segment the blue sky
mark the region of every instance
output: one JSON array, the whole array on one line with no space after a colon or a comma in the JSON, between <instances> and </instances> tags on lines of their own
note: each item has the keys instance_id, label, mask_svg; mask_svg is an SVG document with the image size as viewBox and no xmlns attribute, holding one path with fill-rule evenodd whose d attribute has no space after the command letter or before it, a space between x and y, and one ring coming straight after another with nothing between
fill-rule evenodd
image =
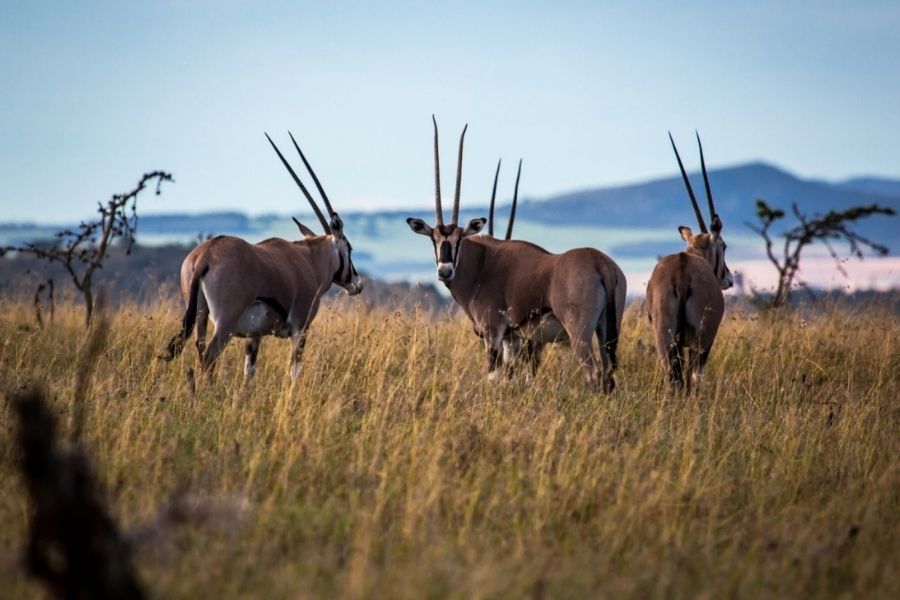
<instances>
[{"instance_id":1,"label":"blue sky","mask_svg":"<svg viewBox=\"0 0 900 600\"><path fill-rule=\"evenodd\" d=\"M639 180L675 173L666 130L689 148L694 127L701 131L711 167L763 159L808 177L839 179L860 173L900 177L900 74L895 64L900 51L900 2L565 2L238 2L234 1L62 2L0 2L0 220L66 221L90 215L97 201L130 188L144 170L172 170L177 180L161 197L142 197L142 213L236 209L252 212L305 212L305 205L264 139L266 130L288 151L288 128L298 137L338 210L428 206L432 197L431 113L441 125L445 196L452 193L456 143L462 124L469 122L462 202L485 204L497 157L505 157L503 195L511 192L515 159L524 157L523 195L535 198L588 187Z\"/></svg>"}]
</instances>

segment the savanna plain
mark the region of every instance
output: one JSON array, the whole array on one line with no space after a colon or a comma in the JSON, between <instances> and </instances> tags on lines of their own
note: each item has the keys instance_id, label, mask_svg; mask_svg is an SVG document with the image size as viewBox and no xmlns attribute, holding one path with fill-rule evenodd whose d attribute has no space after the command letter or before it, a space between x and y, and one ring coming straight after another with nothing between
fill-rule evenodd
<instances>
[{"instance_id":1,"label":"savanna plain","mask_svg":"<svg viewBox=\"0 0 900 600\"><path fill-rule=\"evenodd\" d=\"M243 383L243 344L233 340L209 383L198 377L194 394L185 372L197 364L192 345L171 364L155 359L179 324L180 306L175 302L120 307L108 314L110 330L85 396L83 441L116 518L126 531L148 522L177 493L233 507L219 518L176 526L152 543L136 548L134 561L145 589L157 598L478 597L900 597L900 333L896 306L843 304L776 315L728 309L702 387L689 397L666 390L651 345L651 332L639 303L630 304L623 323L617 391L611 397L589 392L567 346L550 349L535 381L487 382L483 347L462 315L368 310L361 299L324 308L312 327L301 376L292 385L288 373L289 341L264 339L255 381ZM29 303L11 301L0 308L0 381L7 392L38 381L47 391L63 437L72 429L74 386L86 337L80 305L63 303L50 324L37 328ZM17 466L16 425L8 403L0 404L0 596L42 597L44 589L24 576L20 560L29 514L28 496Z\"/></svg>"}]
</instances>

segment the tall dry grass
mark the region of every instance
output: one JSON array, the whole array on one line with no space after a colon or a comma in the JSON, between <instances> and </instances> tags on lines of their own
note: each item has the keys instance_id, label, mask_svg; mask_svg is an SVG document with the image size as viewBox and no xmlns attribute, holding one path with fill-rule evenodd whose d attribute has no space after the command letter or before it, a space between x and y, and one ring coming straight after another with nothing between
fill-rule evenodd
<instances>
[{"instance_id":1,"label":"tall dry grass","mask_svg":"<svg viewBox=\"0 0 900 600\"><path fill-rule=\"evenodd\" d=\"M729 314L718 338L701 392L692 397L676 396L661 387L645 317L633 306L626 315L620 354L619 389L611 398L589 393L567 347L550 351L536 382L487 383L481 344L462 318L434 322L424 316L325 309L313 326L300 379L292 386L287 375L289 344L266 338L254 384L242 385L243 344L232 342L215 378L191 397L184 370L196 362L192 351L173 364L153 360L177 325L176 307L161 305L145 313L133 308L117 311L85 405L83 437L124 527L138 526L179 490L213 498L245 498L250 508L244 519L228 527L180 529L136 557L142 579L156 597L492 597L551 596L676 597L829 596L900 597L900 389L900 327L891 309L834 307L815 317L792 314L778 320ZM0 317L0 374L6 388L44 380L64 427L73 414L73 388L84 332L78 307L61 307L52 327L34 329L29 305L6 304ZM0 443L0 595L23 598L41 592L18 571L14 558L24 539L29 507L17 472L9 408L2 404Z\"/></svg>"}]
</instances>

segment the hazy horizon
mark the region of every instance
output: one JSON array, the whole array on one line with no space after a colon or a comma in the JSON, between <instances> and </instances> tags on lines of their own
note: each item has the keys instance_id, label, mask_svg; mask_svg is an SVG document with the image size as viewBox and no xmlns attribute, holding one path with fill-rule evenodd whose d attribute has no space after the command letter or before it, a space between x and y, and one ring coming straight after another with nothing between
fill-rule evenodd
<instances>
[{"instance_id":1,"label":"hazy horizon","mask_svg":"<svg viewBox=\"0 0 900 600\"><path fill-rule=\"evenodd\" d=\"M160 210L155 204L156 198L150 189L139 195L140 215L156 217L170 216L199 216L216 213L239 213L251 218L273 216L284 217L302 215L310 217L314 215L298 189L294 187L296 204L286 205L280 210L258 209L248 206L241 207L175 208ZM634 181L612 182L579 188L552 192L545 196L535 197L520 193L520 202L545 202L571 195L602 189L613 189L640 186L681 176L676 167L675 171ZM346 210L338 210L343 214L368 214L385 213L408 210L413 211L433 211L434 201L430 196L424 200L406 205L393 205L353 207ZM0 212L0 223L14 226L32 224L44 226L67 225L73 223L73 219L50 219L43 217L28 219L6 219ZM859 174L832 180L813 178L800 178L805 181L832 184L843 184L852 180L872 178L900 183L900 177L887 177L869 174ZM720 165L714 170L724 170L755 165L764 165L795 176L797 175L787 167L762 160L727 165ZM469 200L465 209L484 208L489 204L489 187L487 192ZM498 189L497 208L508 206L512 196ZM94 207L88 205L79 219L91 219L96 211ZM688 169L691 178L700 177L699 170ZM174 183L163 185L163 194ZM106 200L113 192L106 196L97 200ZM754 200L748 197L748 204Z\"/></svg>"}]
</instances>

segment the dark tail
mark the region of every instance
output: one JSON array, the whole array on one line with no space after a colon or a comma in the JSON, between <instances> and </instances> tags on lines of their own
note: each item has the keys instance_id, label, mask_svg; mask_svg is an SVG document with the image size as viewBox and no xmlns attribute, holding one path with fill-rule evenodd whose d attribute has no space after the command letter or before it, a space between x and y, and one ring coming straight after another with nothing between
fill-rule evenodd
<instances>
[{"instance_id":1,"label":"dark tail","mask_svg":"<svg viewBox=\"0 0 900 600\"><path fill-rule=\"evenodd\" d=\"M617 360L616 356L618 340L618 325L616 299L616 289L617 285L610 285L604 282L604 287L606 291L605 325L606 335L605 340L600 340L608 354L613 369L617 368Z\"/></svg>"},{"instance_id":2,"label":"dark tail","mask_svg":"<svg viewBox=\"0 0 900 600\"><path fill-rule=\"evenodd\" d=\"M611 284L604 280L603 285L606 292L606 305L604 311L605 323L598 321L596 331L602 353L605 353L609 360L609 367L603 374L603 384L605 393L611 393L616 387L614 376L617 365L618 326L616 296L617 280Z\"/></svg>"},{"instance_id":3,"label":"dark tail","mask_svg":"<svg viewBox=\"0 0 900 600\"><path fill-rule=\"evenodd\" d=\"M673 330L673 343L668 352L668 356L670 368L670 382L681 387L685 384L684 371L684 360L682 354L682 347L685 339L686 319L686 304L690 291L681 269L682 276L675 282L674 291L677 302L677 308Z\"/></svg>"},{"instance_id":4,"label":"dark tail","mask_svg":"<svg viewBox=\"0 0 900 600\"><path fill-rule=\"evenodd\" d=\"M189 295L188 306L182 320L182 328L180 332L171 338L167 346L166 353L158 356L159 359L170 361L179 355L183 349L185 342L192 334L196 319L197 312L198 298L201 278L207 273L209 267L206 267L199 275L195 275L191 283Z\"/></svg>"}]
</instances>

